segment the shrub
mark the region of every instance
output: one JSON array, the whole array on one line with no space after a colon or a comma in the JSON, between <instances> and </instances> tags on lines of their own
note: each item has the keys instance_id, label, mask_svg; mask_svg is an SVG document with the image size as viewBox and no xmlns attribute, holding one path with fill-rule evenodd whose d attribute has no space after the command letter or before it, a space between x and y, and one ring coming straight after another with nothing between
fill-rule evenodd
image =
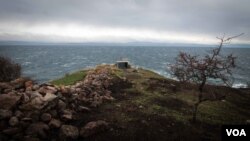
<instances>
[{"instance_id":1,"label":"shrub","mask_svg":"<svg viewBox=\"0 0 250 141\"><path fill-rule=\"evenodd\" d=\"M230 82L230 78L232 75L232 70L235 66L235 61L236 57L235 57L231 54L230 54L226 56L221 55L221 49L224 44L229 43L232 39L240 36L244 34L239 35L227 38L224 37L220 38L217 37L220 41L219 47L212 50L211 53L202 57L197 56L188 54L184 52L180 52L176 59L176 63L171 66L171 70L176 77L182 82L194 82L198 87L199 92L198 96L198 100L194 105L193 116L193 120L195 123L198 107L202 102L210 100L203 97L203 90L209 78L220 80L224 83L228 85L232 84L232 82Z\"/></svg>"},{"instance_id":2,"label":"shrub","mask_svg":"<svg viewBox=\"0 0 250 141\"><path fill-rule=\"evenodd\" d=\"M21 66L18 64L14 62L10 59L5 57L0 56L0 82L3 82L10 81L19 77L20 77L21 73Z\"/></svg>"}]
</instances>

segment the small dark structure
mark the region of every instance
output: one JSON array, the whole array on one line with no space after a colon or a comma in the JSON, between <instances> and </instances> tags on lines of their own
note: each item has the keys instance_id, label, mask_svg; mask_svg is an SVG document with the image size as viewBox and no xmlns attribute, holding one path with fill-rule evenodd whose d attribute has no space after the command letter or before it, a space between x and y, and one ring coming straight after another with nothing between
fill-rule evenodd
<instances>
[{"instance_id":1,"label":"small dark structure","mask_svg":"<svg viewBox=\"0 0 250 141\"><path fill-rule=\"evenodd\" d=\"M117 61L116 64L117 68L122 69L128 69L129 67L129 62L127 61Z\"/></svg>"}]
</instances>

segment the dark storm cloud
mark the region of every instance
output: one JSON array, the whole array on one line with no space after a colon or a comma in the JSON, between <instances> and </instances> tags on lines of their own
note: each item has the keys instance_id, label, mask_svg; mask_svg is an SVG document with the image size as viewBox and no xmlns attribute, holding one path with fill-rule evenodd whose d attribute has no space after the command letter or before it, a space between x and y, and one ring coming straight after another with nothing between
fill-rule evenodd
<instances>
[{"instance_id":1,"label":"dark storm cloud","mask_svg":"<svg viewBox=\"0 0 250 141\"><path fill-rule=\"evenodd\" d=\"M0 0L0 23L21 24L29 24L27 25L50 23L75 23L85 25L91 25L113 27L123 27L137 29L148 29L158 31L164 31L181 32L187 34L198 34L213 36L221 35L222 33L235 34L244 32L246 35L242 39L249 41L250 33L250 0Z\"/></svg>"}]
</instances>

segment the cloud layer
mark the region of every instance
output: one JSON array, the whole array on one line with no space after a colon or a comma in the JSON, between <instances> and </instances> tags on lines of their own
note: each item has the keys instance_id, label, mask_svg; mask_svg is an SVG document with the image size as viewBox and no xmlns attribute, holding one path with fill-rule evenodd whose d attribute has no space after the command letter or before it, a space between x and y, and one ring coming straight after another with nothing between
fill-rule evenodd
<instances>
[{"instance_id":1,"label":"cloud layer","mask_svg":"<svg viewBox=\"0 0 250 141\"><path fill-rule=\"evenodd\" d=\"M18 40L41 41L61 41L72 42L97 41L120 42L138 41L165 42L203 42L210 43L214 42L215 36L219 36L225 33L228 35L233 35L244 32L246 34L235 41L250 44L250 1L248 0L194 0L104 0L16 0L0 0L0 40Z\"/></svg>"}]
</instances>

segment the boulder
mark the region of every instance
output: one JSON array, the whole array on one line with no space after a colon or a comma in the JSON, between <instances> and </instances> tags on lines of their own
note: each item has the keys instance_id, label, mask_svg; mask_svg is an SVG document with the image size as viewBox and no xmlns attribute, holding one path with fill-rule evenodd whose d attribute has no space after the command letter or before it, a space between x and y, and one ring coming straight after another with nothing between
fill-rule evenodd
<instances>
[{"instance_id":1,"label":"boulder","mask_svg":"<svg viewBox=\"0 0 250 141\"><path fill-rule=\"evenodd\" d=\"M32 87L28 87L24 90L27 92L28 91L32 91Z\"/></svg>"},{"instance_id":2,"label":"boulder","mask_svg":"<svg viewBox=\"0 0 250 141\"><path fill-rule=\"evenodd\" d=\"M39 85L36 84L32 86L32 90L36 91L37 90L40 88Z\"/></svg>"},{"instance_id":3,"label":"boulder","mask_svg":"<svg viewBox=\"0 0 250 141\"><path fill-rule=\"evenodd\" d=\"M36 123L34 123L29 126L26 130L25 133L28 135L36 136L37 135L42 138L47 138L47 133L49 130L49 126L47 124L40 122Z\"/></svg>"},{"instance_id":4,"label":"boulder","mask_svg":"<svg viewBox=\"0 0 250 141\"><path fill-rule=\"evenodd\" d=\"M93 121L88 123L83 127L81 128L80 132L80 136L83 137L88 137L93 135L104 131L108 129L108 123L104 121L100 120L96 121Z\"/></svg>"},{"instance_id":5,"label":"boulder","mask_svg":"<svg viewBox=\"0 0 250 141\"><path fill-rule=\"evenodd\" d=\"M49 111L51 112L49 112L52 117L57 117L58 115L57 109L55 108L54 108Z\"/></svg>"},{"instance_id":6,"label":"boulder","mask_svg":"<svg viewBox=\"0 0 250 141\"><path fill-rule=\"evenodd\" d=\"M31 99L35 98L36 97L41 97L42 95L37 91L26 91L25 94Z\"/></svg>"},{"instance_id":7,"label":"boulder","mask_svg":"<svg viewBox=\"0 0 250 141\"><path fill-rule=\"evenodd\" d=\"M17 126L19 123L19 121L17 117L16 116L12 116L14 117L11 117L9 121L9 125L13 126Z\"/></svg>"},{"instance_id":8,"label":"boulder","mask_svg":"<svg viewBox=\"0 0 250 141\"><path fill-rule=\"evenodd\" d=\"M59 111L62 111L66 109L66 105L65 102L64 102L61 100L59 100L57 104L57 109L58 107Z\"/></svg>"},{"instance_id":9,"label":"boulder","mask_svg":"<svg viewBox=\"0 0 250 141\"><path fill-rule=\"evenodd\" d=\"M2 93L5 94L9 93L13 91L13 89L4 89ZM1 89L1 91L2 91L2 90Z\"/></svg>"},{"instance_id":10,"label":"boulder","mask_svg":"<svg viewBox=\"0 0 250 141\"><path fill-rule=\"evenodd\" d=\"M14 107L18 104L19 101L21 96L14 94L1 94L0 97L0 104L1 102L0 107L0 109L6 109L8 110Z\"/></svg>"},{"instance_id":11,"label":"boulder","mask_svg":"<svg viewBox=\"0 0 250 141\"><path fill-rule=\"evenodd\" d=\"M15 111L14 115L19 118L23 117L24 114L20 111L18 110L16 111Z\"/></svg>"},{"instance_id":12,"label":"boulder","mask_svg":"<svg viewBox=\"0 0 250 141\"><path fill-rule=\"evenodd\" d=\"M14 86L15 89L20 89L25 87L25 85L24 85L27 80L26 78L18 78L10 82L12 86Z\"/></svg>"},{"instance_id":13,"label":"boulder","mask_svg":"<svg viewBox=\"0 0 250 141\"><path fill-rule=\"evenodd\" d=\"M16 127L12 127L14 128L8 128L3 130L2 132L5 134L9 135L13 135L13 136L17 134L18 132L22 132L20 131L22 130Z\"/></svg>"},{"instance_id":14,"label":"boulder","mask_svg":"<svg viewBox=\"0 0 250 141\"><path fill-rule=\"evenodd\" d=\"M40 87L38 91L40 94L45 95L47 93L47 89L44 87Z\"/></svg>"},{"instance_id":15,"label":"boulder","mask_svg":"<svg viewBox=\"0 0 250 141\"><path fill-rule=\"evenodd\" d=\"M60 89L61 93L64 94L68 94L70 92L70 88L65 86L61 86Z\"/></svg>"},{"instance_id":16,"label":"boulder","mask_svg":"<svg viewBox=\"0 0 250 141\"><path fill-rule=\"evenodd\" d=\"M34 98L27 103L24 104L19 106L20 109L23 110L30 111L43 109L42 108L48 103L44 102L44 101L42 96L38 96Z\"/></svg>"},{"instance_id":17,"label":"boulder","mask_svg":"<svg viewBox=\"0 0 250 141\"><path fill-rule=\"evenodd\" d=\"M49 122L50 121L52 117L51 114L47 113L43 113L40 118L41 118L41 120L45 122Z\"/></svg>"},{"instance_id":18,"label":"boulder","mask_svg":"<svg viewBox=\"0 0 250 141\"><path fill-rule=\"evenodd\" d=\"M105 101L114 101L114 98L111 96L104 95L103 97L102 95L102 99Z\"/></svg>"},{"instance_id":19,"label":"boulder","mask_svg":"<svg viewBox=\"0 0 250 141\"><path fill-rule=\"evenodd\" d=\"M29 96L25 93L23 93L21 97L21 103L26 103L30 100Z\"/></svg>"},{"instance_id":20,"label":"boulder","mask_svg":"<svg viewBox=\"0 0 250 141\"><path fill-rule=\"evenodd\" d=\"M100 100L94 100L96 101L91 101L93 102L89 105L94 108L95 108L102 104L102 101Z\"/></svg>"},{"instance_id":21,"label":"boulder","mask_svg":"<svg viewBox=\"0 0 250 141\"><path fill-rule=\"evenodd\" d=\"M56 97L57 99L57 96L51 93L46 93L46 95L45 95L43 100L47 102L49 102L55 99Z\"/></svg>"},{"instance_id":22,"label":"boulder","mask_svg":"<svg viewBox=\"0 0 250 141\"><path fill-rule=\"evenodd\" d=\"M47 93L55 94L58 90L54 87L50 86L42 86L44 87L40 87L38 91L40 93L43 95L45 95Z\"/></svg>"},{"instance_id":23,"label":"boulder","mask_svg":"<svg viewBox=\"0 0 250 141\"><path fill-rule=\"evenodd\" d=\"M20 120L26 122L32 121L32 118L26 117L25 117Z\"/></svg>"},{"instance_id":24,"label":"boulder","mask_svg":"<svg viewBox=\"0 0 250 141\"><path fill-rule=\"evenodd\" d=\"M33 96L29 102L18 107L21 108L19 109L31 111L34 110L39 110L43 108L50 102L54 100L57 96L53 94L47 93L43 98L41 95L37 94Z\"/></svg>"},{"instance_id":25,"label":"boulder","mask_svg":"<svg viewBox=\"0 0 250 141\"><path fill-rule=\"evenodd\" d=\"M77 88L75 89L76 93L80 93L81 92L81 88Z\"/></svg>"},{"instance_id":26,"label":"boulder","mask_svg":"<svg viewBox=\"0 0 250 141\"><path fill-rule=\"evenodd\" d=\"M65 110L64 110L62 115L62 119L67 121L68 120L72 120L73 115L71 110L67 109Z\"/></svg>"},{"instance_id":27,"label":"boulder","mask_svg":"<svg viewBox=\"0 0 250 141\"><path fill-rule=\"evenodd\" d=\"M11 117L12 115L12 111L3 109L0 109L0 120L5 119L7 119Z\"/></svg>"},{"instance_id":28,"label":"boulder","mask_svg":"<svg viewBox=\"0 0 250 141\"><path fill-rule=\"evenodd\" d=\"M52 128L60 128L61 124L61 121L56 119L52 119L49 123L49 126Z\"/></svg>"},{"instance_id":29,"label":"boulder","mask_svg":"<svg viewBox=\"0 0 250 141\"><path fill-rule=\"evenodd\" d=\"M1 82L0 83L0 93L4 92L2 91L6 89L7 89L11 90L15 88L9 84L11 83Z\"/></svg>"},{"instance_id":30,"label":"boulder","mask_svg":"<svg viewBox=\"0 0 250 141\"><path fill-rule=\"evenodd\" d=\"M58 90L57 89L56 87L48 86L46 87L49 92L46 93L49 93L56 94Z\"/></svg>"},{"instance_id":31,"label":"boulder","mask_svg":"<svg viewBox=\"0 0 250 141\"><path fill-rule=\"evenodd\" d=\"M83 106L78 106L78 110L81 112L90 112L92 110L90 108Z\"/></svg>"},{"instance_id":32,"label":"boulder","mask_svg":"<svg viewBox=\"0 0 250 141\"><path fill-rule=\"evenodd\" d=\"M70 125L62 125L60 129L59 136L61 140L73 139L77 139L79 135L79 132L77 127Z\"/></svg>"},{"instance_id":33,"label":"boulder","mask_svg":"<svg viewBox=\"0 0 250 141\"><path fill-rule=\"evenodd\" d=\"M31 89L33 85L33 81L29 80L24 83L26 89L30 87Z\"/></svg>"}]
</instances>

